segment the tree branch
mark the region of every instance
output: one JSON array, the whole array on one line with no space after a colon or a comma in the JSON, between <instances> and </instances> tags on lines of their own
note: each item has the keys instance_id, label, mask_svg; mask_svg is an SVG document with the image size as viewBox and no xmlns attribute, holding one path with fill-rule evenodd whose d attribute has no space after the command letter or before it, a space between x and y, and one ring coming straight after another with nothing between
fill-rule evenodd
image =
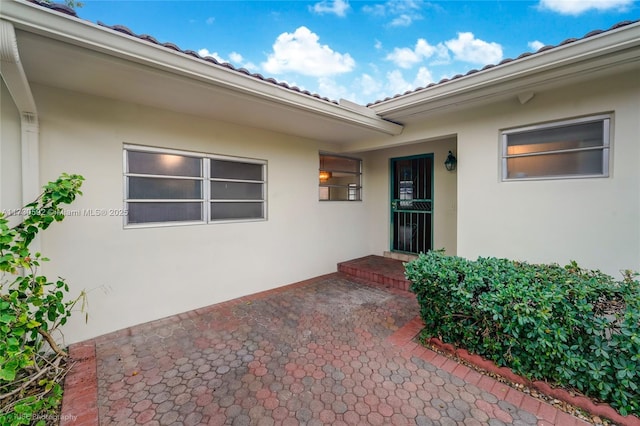
<instances>
[{"instance_id":1,"label":"tree branch","mask_svg":"<svg viewBox=\"0 0 640 426\"><path fill-rule=\"evenodd\" d=\"M46 331L40 328L39 327L38 332L48 343L52 349L55 353L62 357L67 357L67 353L62 350L57 344L51 335Z\"/></svg>"},{"instance_id":2,"label":"tree branch","mask_svg":"<svg viewBox=\"0 0 640 426\"><path fill-rule=\"evenodd\" d=\"M4 394L0 394L0 400L5 399L22 391L35 381L42 377L46 373L53 369L57 369L63 357L59 355L56 360L47 367L42 369L36 374L32 376L25 382L20 386L13 390L9 392Z\"/></svg>"}]
</instances>

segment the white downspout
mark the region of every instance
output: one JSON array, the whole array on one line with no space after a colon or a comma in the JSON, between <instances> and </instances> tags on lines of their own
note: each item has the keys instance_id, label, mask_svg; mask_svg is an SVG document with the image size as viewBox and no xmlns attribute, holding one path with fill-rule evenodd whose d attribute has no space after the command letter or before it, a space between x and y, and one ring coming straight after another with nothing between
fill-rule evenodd
<instances>
[{"instance_id":1,"label":"white downspout","mask_svg":"<svg viewBox=\"0 0 640 426\"><path fill-rule=\"evenodd\" d=\"M41 192L39 176L39 125L37 113L32 113L21 111L21 131L22 185L22 204L25 205L35 200Z\"/></svg>"},{"instance_id":2,"label":"white downspout","mask_svg":"<svg viewBox=\"0 0 640 426\"><path fill-rule=\"evenodd\" d=\"M12 24L4 20L0 20L0 73L20 114L21 120L21 144L22 200L23 205L30 203L40 194L39 155L39 121L36 107L29 83L20 60L15 30Z\"/></svg>"}]
</instances>

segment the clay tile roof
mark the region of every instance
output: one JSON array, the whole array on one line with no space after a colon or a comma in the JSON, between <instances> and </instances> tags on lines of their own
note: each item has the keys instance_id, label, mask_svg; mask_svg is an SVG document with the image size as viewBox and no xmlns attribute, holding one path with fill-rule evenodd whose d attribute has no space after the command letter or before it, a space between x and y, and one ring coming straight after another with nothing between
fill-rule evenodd
<instances>
[{"instance_id":1,"label":"clay tile roof","mask_svg":"<svg viewBox=\"0 0 640 426\"><path fill-rule=\"evenodd\" d=\"M243 68L237 68L228 63L221 63L212 57L201 57L198 53L191 50L184 50L173 43L161 43L152 36L145 34L137 34L127 27L122 25L114 25L110 26L99 21L96 23L102 27L131 36L140 40L154 44L195 58L199 60L208 62L220 67L227 68L240 74L244 74L253 78L279 86L291 91L306 95L326 102L338 105L338 102L308 91L302 90L295 86L291 86L286 83L278 81L272 78L266 78L258 73L252 73ZM48 9L61 13L79 18L76 11L65 5L57 3L51 3L41 0L29 0L29 2Z\"/></svg>"},{"instance_id":2,"label":"clay tile roof","mask_svg":"<svg viewBox=\"0 0 640 426\"><path fill-rule=\"evenodd\" d=\"M44 6L61 13L76 17L78 17L74 9L64 4L58 3L48 3L40 1L37 1L31 0L32 3L35 3Z\"/></svg>"},{"instance_id":3,"label":"clay tile roof","mask_svg":"<svg viewBox=\"0 0 640 426\"><path fill-rule=\"evenodd\" d=\"M420 88L380 100L367 104L367 107L374 105L409 94L418 92L425 89L439 85L483 71L522 59L534 55L585 39L610 31L635 23L640 22L640 20L633 21L623 21L613 25L612 27L607 30L595 30L588 33L581 38L570 38L563 41L556 46L548 45L544 46L535 52L527 52L523 53L514 59L508 58L504 59L497 64L490 64L485 66L480 70L474 69L463 75L459 74L451 78L445 78L436 83L432 83L423 88Z\"/></svg>"}]
</instances>

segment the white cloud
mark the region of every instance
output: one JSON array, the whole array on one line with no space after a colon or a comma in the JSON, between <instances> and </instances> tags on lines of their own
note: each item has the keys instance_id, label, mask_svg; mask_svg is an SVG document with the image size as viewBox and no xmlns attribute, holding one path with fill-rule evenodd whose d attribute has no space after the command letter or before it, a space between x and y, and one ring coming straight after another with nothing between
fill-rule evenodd
<instances>
[{"instance_id":1,"label":"white cloud","mask_svg":"<svg viewBox=\"0 0 640 426\"><path fill-rule=\"evenodd\" d=\"M197 51L197 53L202 57L211 57L215 58L218 62L229 62L225 60L216 52L210 52L207 48L203 48Z\"/></svg>"},{"instance_id":2,"label":"white cloud","mask_svg":"<svg viewBox=\"0 0 640 426\"><path fill-rule=\"evenodd\" d=\"M429 84L434 82L431 72L425 67L420 67L414 81L414 86L415 88L420 87L424 87L428 85Z\"/></svg>"},{"instance_id":3,"label":"white cloud","mask_svg":"<svg viewBox=\"0 0 640 426\"><path fill-rule=\"evenodd\" d=\"M377 4L372 6L367 5L362 8L363 11L367 13L371 14L375 16L385 16L386 14L386 9L384 5Z\"/></svg>"},{"instance_id":4,"label":"white cloud","mask_svg":"<svg viewBox=\"0 0 640 426\"><path fill-rule=\"evenodd\" d=\"M436 54L440 61L444 61L448 60L448 52L445 46L441 44L434 46L429 44L426 40L421 38L416 43L415 48L394 48L393 52L388 54L385 59L391 61L398 66L406 69L431 57Z\"/></svg>"},{"instance_id":5,"label":"white cloud","mask_svg":"<svg viewBox=\"0 0 640 426\"><path fill-rule=\"evenodd\" d=\"M294 72L309 76L320 77L339 74L351 71L355 65L353 58L347 53L343 54L333 51L329 46L319 44L319 37L304 26L300 26L294 33L284 33L279 36L273 45L273 51L268 57L267 61L262 64L262 68L267 72L273 74L281 74L287 72Z\"/></svg>"},{"instance_id":6,"label":"white cloud","mask_svg":"<svg viewBox=\"0 0 640 426\"><path fill-rule=\"evenodd\" d=\"M364 73L354 80L353 89L357 94L354 98L343 97L364 104L380 100L410 91L413 91L419 87L424 87L433 82L433 78L431 72L425 67L420 67L412 81L406 80L402 70L397 69L390 71L383 75L378 74L376 69L373 74Z\"/></svg>"},{"instance_id":7,"label":"white cloud","mask_svg":"<svg viewBox=\"0 0 640 426\"><path fill-rule=\"evenodd\" d=\"M451 61L449 51L446 45L442 43L438 43L435 47L436 49L436 53L435 57L428 63L431 65L440 65L449 64Z\"/></svg>"},{"instance_id":8,"label":"white cloud","mask_svg":"<svg viewBox=\"0 0 640 426\"><path fill-rule=\"evenodd\" d=\"M209 56L215 58L218 62L223 63L230 63L236 67L240 67L245 68L249 70L257 70L258 68L254 63L245 61L242 55L236 52L230 52L228 60L216 52L210 52L208 49L204 48L197 51L200 56L205 57Z\"/></svg>"},{"instance_id":9,"label":"white cloud","mask_svg":"<svg viewBox=\"0 0 640 426\"><path fill-rule=\"evenodd\" d=\"M243 63L244 59L241 54L240 54L236 52L231 52L229 56L231 61L233 61L233 63Z\"/></svg>"},{"instance_id":10,"label":"white cloud","mask_svg":"<svg viewBox=\"0 0 640 426\"><path fill-rule=\"evenodd\" d=\"M534 51L534 52L545 46L545 45L543 42L536 40L528 43L528 47Z\"/></svg>"},{"instance_id":11,"label":"white cloud","mask_svg":"<svg viewBox=\"0 0 640 426\"><path fill-rule=\"evenodd\" d=\"M359 88L362 95L369 96L379 92L382 88L382 84L372 76L368 74L363 74L360 78L356 79L356 83Z\"/></svg>"},{"instance_id":12,"label":"white cloud","mask_svg":"<svg viewBox=\"0 0 640 426\"><path fill-rule=\"evenodd\" d=\"M387 16L392 18L389 25L394 26L410 26L414 21L424 19L420 11L426 6L433 6L429 3L426 3L422 0L390 0L383 4L378 4L371 6L365 6L361 9L367 13L377 16Z\"/></svg>"},{"instance_id":13,"label":"white cloud","mask_svg":"<svg viewBox=\"0 0 640 426\"><path fill-rule=\"evenodd\" d=\"M313 13L323 14L327 13L336 15L342 17L346 16L346 12L351 8L347 0L324 0L311 6L308 7Z\"/></svg>"},{"instance_id":14,"label":"white cloud","mask_svg":"<svg viewBox=\"0 0 640 426\"><path fill-rule=\"evenodd\" d=\"M336 100L343 98L344 99L357 99L357 95L353 92L338 83L334 80L330 78L324 77L318 78L318 92L321 96Z\"/></svg>"},{"instance_id":15,"label":"white cloud","mask_svg":"<svg viewBox=\"0 0 640 426\"><path fill-rule=\"evenodd\" d=\"M458 38L447 41L445 44L454 54L454 59L477 64L489 64L499 62L503 57L503 52L500 44L493 42L488 42L475 38L472 32L463 32L458 34Z\"/></svg>"},{"instance_id":16,"label":"white cloud","mask_svg":"<svg viewBox=\"0 0 640 426\"><path fill-rule=\"evenodd\" d=\"M410 26L413 22L414 18L413 19L410 15L404 14L402 14L391 21L389 25L398 27L396 26L406 27Z\"/></svg>"},{"instance_id":17,"label":"white cloud","mask_svg":"<svg viewBox=\"0 0 640 426\"><path fill-rule=\"evenodd\" d=\"M215 22L215 18L213 17L208 17L205 22L207 23L205 24L211 25Z\"/></svg>"},{"instance_id":18,"label":"white cloud","mask_svg":"<svg viewBox=\"0 0 640 426\"><path fill-rule=\"evenodd\" d=\"M386 85L388 90L389 96L393 96L396 94L401 94L409 90L412 90L413 88L412 84L406 81L403 76L401 70L394 70L386 74L387 81Z\"/></svg>"},{"instance_id":19,"label":"white cloud","mask_svg":"<svg viewBox=\"0 0 640 426\"><path fill-rule=\"evenodd\" d=\"M422 60L418 54L409 48L395 48L393 52L388 54L385 59L391 61L398 66L402 68L409 68Z\"/></svg>"},{"instance_id":20,"label":"white cloud","mask_svg":"<svg viewBox=\"0 0 640 426\"><path fill-rule=\"evenodd\" d=\"M386 74L387 80L385 91L386 93L379 98L393 96L404 93L408 91L412 91L419 87L424 87L433 82L433 79L430 71L425 67L420 67L413 81L406 81L401 71L399 70L394 70Z\"/></svg>"},{"instance_id":21,"label":"white cloud","mask_svg":"<svg viewBox=\"0 0 640 426\"><path fill-rule=\"evenodd\" d=\"M421 10L425 3L421 0L391 0L386 3L387 9L393 14L398 14L407 13L413 11Z\"/></svg>"},{"instance_id":22,"label":"white cloud","mask_svg":"<svg viewBox=\"0 0 640 426\"><path fill-rule=\"evenodd\" d=\"M377 40L375 40L374 46L376 50L378 50L382 49L383 45L381 41Z\"/></svg>"},{"instance_id":23,"label":"white cloud","mask_svg":"<svg viewBox=\"0 0 640 426\"><path fill-rule=\"evenodd\" d=\"M573 15L575 16L590 10L604 11L612 9L622 11L626 10L633 4L634 0L540 0L539 6L540 8L566 15Z\"/></svg>"}]
</instances>

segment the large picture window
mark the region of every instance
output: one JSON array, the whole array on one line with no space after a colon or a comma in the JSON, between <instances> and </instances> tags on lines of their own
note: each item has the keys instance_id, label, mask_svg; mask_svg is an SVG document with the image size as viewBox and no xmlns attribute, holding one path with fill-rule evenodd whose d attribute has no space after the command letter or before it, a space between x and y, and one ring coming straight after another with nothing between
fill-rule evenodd
<instances>
[{"instance_id":1,"label":"large picture window","mask_svg":"<svg viewBox=\"0 0 640 426\"><path fill-rule=\"evenodd\" d=\"M359 159L321 153L319 157L319 201L361 201L361 177L362 161Z\"/></svg>"},{"instance_id":2,"label":"large picture window","mask_svg":"<svg viewBox=\"0 0 640 426\"><path fill-rule=\"evenodd\" d=\"M125 146L124 155L126 225L207 223L222 221L257 220L266 219L266 161L260 160L248 159L134 146Z\"/></svg>"},{"instance_id":3,"label":"large picture window","mask_svg":"<svg viewBox=\"0 0 640 426\"><path fill-rule=\"evenodd\" d=\"M508 130L502 132L502 180L552 179L594 177L607 177L609 173L609 150L610 116L600 115L548 124Z\"/></svg>"}]
</instances>

